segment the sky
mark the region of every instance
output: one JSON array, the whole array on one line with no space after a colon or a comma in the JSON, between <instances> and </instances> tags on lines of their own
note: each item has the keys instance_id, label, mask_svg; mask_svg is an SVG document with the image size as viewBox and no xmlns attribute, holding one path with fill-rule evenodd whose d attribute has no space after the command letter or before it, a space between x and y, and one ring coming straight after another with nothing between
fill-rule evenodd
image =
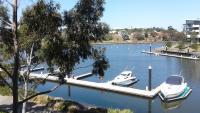
<instances>
[{"instance_id":1,"label":"sky","mask_svg":"<svg viewBox=\"0 0 200 113\"><path fill-rule=\"evenodd\" d=\"M183 29L183 23L184 25L186 19L195 19L200 18L200 0L105 0L105 8L104 15L101 20L102 21L108 24L112 29L121 28L133 28L137 27L138 28L159 27L166 28L171 25L172 26L180 31ZM78 0L53 0L61 4L61 13L65 10L69 10L75 5ZM19 5L19 13L35 1L36 0L20 0Z\"/></svg>"}]
</instances>

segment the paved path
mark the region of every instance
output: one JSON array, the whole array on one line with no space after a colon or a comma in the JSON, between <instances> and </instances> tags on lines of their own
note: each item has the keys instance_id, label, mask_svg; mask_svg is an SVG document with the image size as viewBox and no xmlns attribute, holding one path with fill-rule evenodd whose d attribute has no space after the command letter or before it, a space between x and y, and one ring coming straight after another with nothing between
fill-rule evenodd
<instances>
[{"instance_id":1,"label":"paved path","mask_svg":"<svg viewBox=\"0 0 200 113\"><path fill-rule=\"evenodd\" d=\"M12 103L12 98L13 100L12 96L1 96L0 94L0 106L3 105L11 105Z\"/></svg>"},{"instance_id":2,"label":"paved path","mask_svg":"<svg viewBox=\"0 0 200 113\"><path fill-rule=\"evenodd\" d=\"M13 97L11 96L1 96L0 94L0 110L4 110L10 112L12 108L12 103Z\"/></svg>"}]
</instances>

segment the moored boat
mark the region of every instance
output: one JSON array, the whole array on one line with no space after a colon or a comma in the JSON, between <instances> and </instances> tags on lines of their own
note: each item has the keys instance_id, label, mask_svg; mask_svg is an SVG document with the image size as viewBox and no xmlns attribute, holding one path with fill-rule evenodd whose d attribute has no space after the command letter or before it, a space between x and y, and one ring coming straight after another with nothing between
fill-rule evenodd
<instances>
[{"instance_id":1,"label":"moored boat","mask_svg":"<svg viewBox=\"0 0 200 113\"><path fill-rule=\"evenodd\" d=\"M111 81L111 84L115 85L126 86L133 84L139 80L136 78L137 77L133 75L132 71L124 71L122 72Z\"/></svg>"},{"instance_id":2,"label":"moored boat","mask_svg":"<svg viewBox=\"0 0 200 113\"><path fill-rule=\"evenodd\" d=\"M169 76L163 85L159 94L160 98L164 101L168 101L180 99L187 97L192 90L191 88L186 85L188 84L184 82L184 78L182 76L178 75L172 75L170 76Z\"/></svg>"}]
</instances>

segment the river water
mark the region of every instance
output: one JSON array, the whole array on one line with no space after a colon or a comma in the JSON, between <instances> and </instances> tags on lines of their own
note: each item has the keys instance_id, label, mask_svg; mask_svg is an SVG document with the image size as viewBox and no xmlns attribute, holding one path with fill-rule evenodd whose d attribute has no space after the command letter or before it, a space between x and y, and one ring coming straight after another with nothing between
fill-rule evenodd
<instances>
[{"instance_id":1,"label":"river water","mask_svg":"<svg viewBox=\"0 0 200 113\"><path fill-rule=\"evenodd\" d=\"M147 99L134 96L127 95L97 90L73 86L64 85L59 88L55 91L49 94L49 95L57 97L61 97L65 99L72 100L76 101L80 103L92 106L104 107L109 108L115 108L126 109L124 108L132 109L136 113L200 113L200 108L198 103L200 102L200 61L181 59L169 57L161 56L157 56L141 53L142 50L149 50L149 44L112 44L108 45L94 45L100 47L106 47L106 55L109 60L110 67L105 73L105 77L101 80L96 76L94 76L84 79L85 80L97 82L106 82L113 79L117 75L122 71L127 69L132 70L137 77L140 81L130 87L145 89L148 84L148 66L151 65L152 67L152 87L154 88L161 84L169 75L182 73L181 74L185 79L188 84L193 90L191 94L186 99L178 101L167 103L163 103L158 96L153 99ZM51 88L56 85L54 83L48 82L43 85L39 85L37 89L40 91L43 91ZM91 67L81 69L74 72L75 75L86 73L90 71ZM78 66L84 66L92 63L92 61L86 61ZM162 46L161 44L153 44L151 48L156 48Z\"/></svg>"}]
</instances>

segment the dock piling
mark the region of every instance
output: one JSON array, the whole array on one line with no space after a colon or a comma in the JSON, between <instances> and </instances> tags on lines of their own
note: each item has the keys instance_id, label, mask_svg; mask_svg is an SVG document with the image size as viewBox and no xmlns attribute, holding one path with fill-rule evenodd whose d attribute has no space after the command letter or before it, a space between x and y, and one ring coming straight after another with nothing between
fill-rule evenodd
<instances>
[{"instance_id":1,"label":"dock piling","mask_svg":"<svg viewBox=\"0 0 200 113\"><path fill-rule=\"evenodd\" d=\"M149 71L149 79L148 90L151 91L152 87L151 89L151 85L152 79L151 81L152 77L152 69L151 64L148 69Z\"/></svg>"},{"instance_id":2,"label":"dock piling","mask_svg":"<svg viewBox=\"0 0 200 113\"><path fill-rule=\"evenodd\" d=\"M151 43L150 45L150 53L151 51Z\"/></svg>"}]
</instances>

